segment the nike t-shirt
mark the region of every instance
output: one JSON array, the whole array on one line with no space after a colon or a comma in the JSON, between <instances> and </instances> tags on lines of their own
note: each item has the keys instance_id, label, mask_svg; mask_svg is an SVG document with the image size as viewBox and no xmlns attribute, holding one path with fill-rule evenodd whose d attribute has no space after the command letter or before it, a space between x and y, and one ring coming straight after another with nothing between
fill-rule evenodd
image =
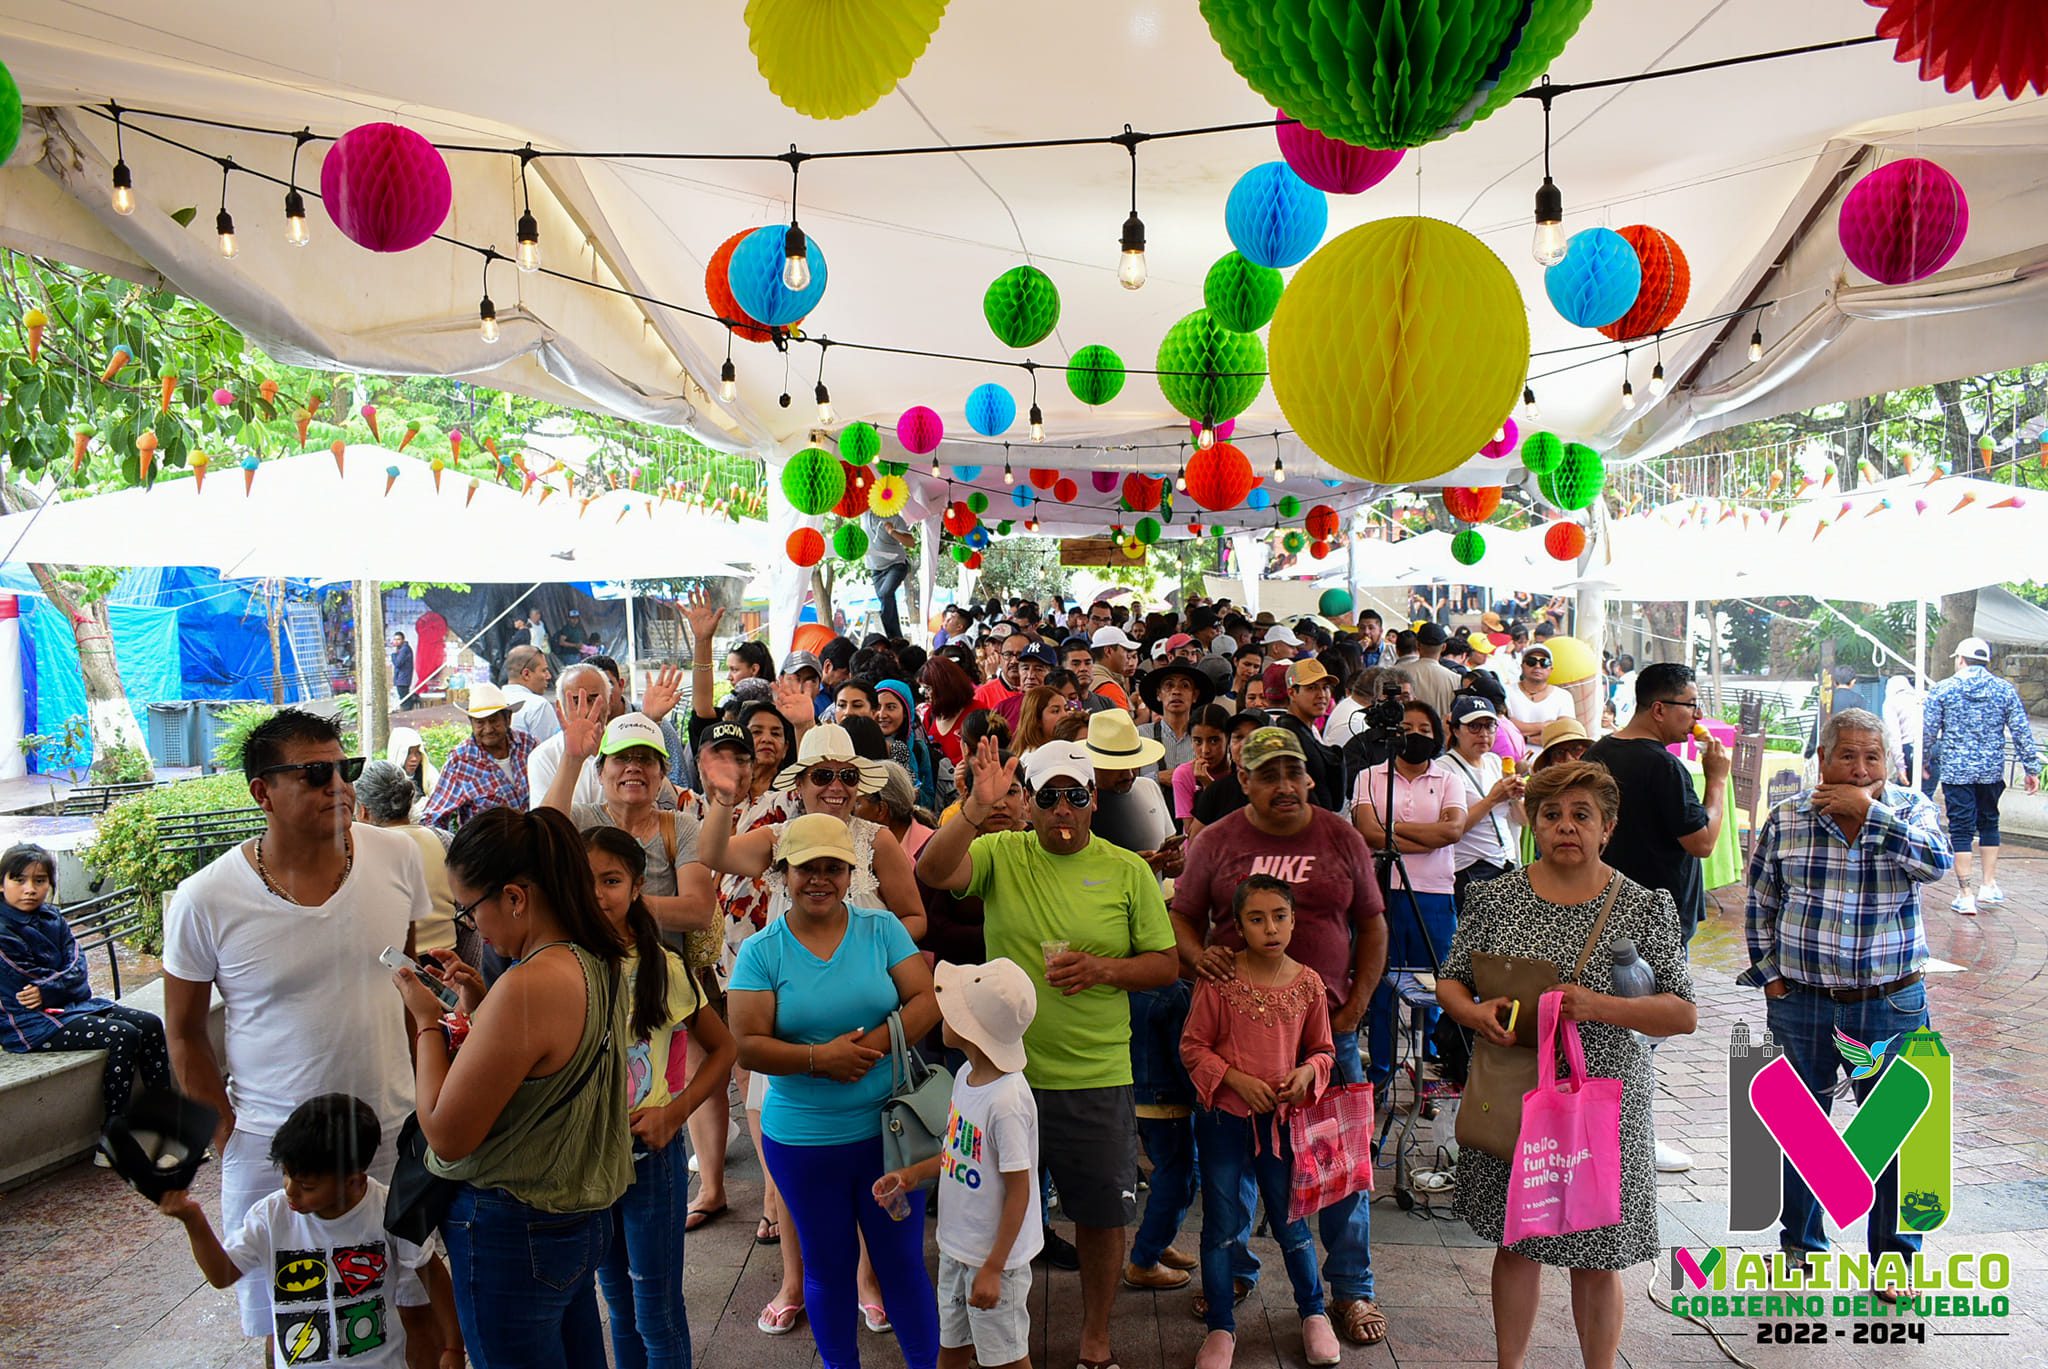
<instances>
[{"instance_id":1,"label":"nike t-shirt","mask_svg":"<svg viewBox=\"0 0 2048 1369\"><path fill-rule=\"evenodd\" d=\"M1024 1075L1035 1090L1125 1086L1131 1084L1129 995L1105 984L1068 996L1045 979L1043 942L1064 939L1072 950L1114 958L1174 949L1176 942L1156 877L1139 857L1096 837L1075 855L1057 856L1046 851L1033 831L979 835L971 844L972 876L964 895L983 899L987 957L1007 957L1026 970L1038 991L1038 1013L1023 1037L1029 1059Z\"/></svg>"}]
</instances>

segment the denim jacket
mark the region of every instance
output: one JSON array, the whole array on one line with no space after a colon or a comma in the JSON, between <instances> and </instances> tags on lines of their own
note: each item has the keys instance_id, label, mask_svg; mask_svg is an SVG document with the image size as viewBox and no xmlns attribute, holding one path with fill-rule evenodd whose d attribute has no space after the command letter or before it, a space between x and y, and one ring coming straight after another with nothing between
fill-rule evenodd
<instances>
[{"instance_id":1,"label":"denim jacket","mask_svg":"<svg viewBox=\"0 0 2048 1369\"><path fill-rule=\"evenodd\" d=\"M1130 993L1131 1045L1134 1102L1139 1105L1179 1105L1192 1107L1196 1102L1196 1091L1180 1055L1180 1041L1192 1000L1191 984L1180 978L1161 988Z\"/></svg>"}]
</instances>

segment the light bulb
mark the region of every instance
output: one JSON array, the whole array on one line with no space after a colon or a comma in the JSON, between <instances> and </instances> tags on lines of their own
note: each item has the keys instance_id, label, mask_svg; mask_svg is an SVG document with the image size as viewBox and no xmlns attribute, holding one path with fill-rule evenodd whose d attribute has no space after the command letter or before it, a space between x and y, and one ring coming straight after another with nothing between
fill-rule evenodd
<instances>
[{"instance_id":1,"label":"light bulb","mask_svg":"<svg viewBox=\"0 0 2048 1369\"><path fill-rule=\"evenodd\" d=\"M1184 471L1176 477L1176 491L1184 493L1187 489L1187 483Z\"/></svg>"},{"instance_id":2,"label":"light bulb","mask_svg":"<svg viewBox=\"0 0 2048 1369\"><path fill-rule=\"evenodd\" d=\"M1631 383L1625 379L1621 391L1621 405L1626 410L1633 410L1637 403Z\"/></svg>"},{"instance_id":3,"label":"light bulb","mask_svg":"<svg viewBox=\"0 0 2048 1369\"><path fill-rule=\"evenodd\" d=\"M1134 290L1142 288L1147 278L1147 267L1145 255L1145 232L1143 223L1134 209L1125 222L1120 241L1121 252L1118 273L1120 282L1125 289Z\"/></svg>"},{"instance_id":4,"label":"light bulb","mask_svg":"<svg viewBox=\"0 0 2048 1369\"><path fill-rule=\"evenodd\" d=\"M1661 397L1668 388L1663 365L1660 361L1654 366L1650 382L1650 388L1653 396Z\"/></svg>"},{"instance_id":5,"label":"light bulb","mask_svg":"<svg viewBox=\"0 0 2048 1369\"><path fill-rule=\"evenodd\" d=\"M1492 439L1493 443L1498 444L1504 443L1506 439L1505 427L1503 426L1496 429Z\"/></svg>"},{"instance_id":6,"label":"light bulb","mask_svg":"<svg viewBox=\"0 0 2048 1369\"><path fill-rule=\"evenodd\" d=\"M217 214L216 223L220 255L225 259L231 259L237 255L238 249L234 223L231 214L224 208Z\"/></svg>"},{"instance_id":7,"label":"light bulb","mask_svg":"<svg viewBox=\"0 0 2048 1369\"><path fill-rule=\"evenodd\" d=\"M289 190L285 199L285 237L288 244L301 247L307 245L310 239L307 222L305 201L301 193L294 187Z\"/></svg>"},{"instance_id":8,"label":"light bulb","mask_svg":"<svg viewBox=\"0 0 2048 1369\"><path fill-rule=\"evenodd\" d=\"M1763 356L1763 339L1759 325L1752 333L1748 343L1747 356L1749 361L1754 362L1760 361Z\"/></svg>"},{"instance_id":9,"label":"light bulb","mask_svg":"<svg viewBox=\"0 0 2048 1369\"><path fill-rule=\"evenodd\" d=\"M124 160L116 163L112 172L111 202L115 211L124 216L132 215L136 203L133 188L132 173Z\"/></svg>"},{"instance_id":10,"label":"light bulb","mask_svg":"<svg viewBox=\"0 0 2048 1369\"><path fill-rule=\"evenodd\" d=\"M1043 417L1041 407L1035 403L1030 406L1028 413L1030 437L1034 443L1043 443L1045 434Z\"/></svg>"},{"instance_id":11,"label":"light bulb","mask_svg":"<svg viewBox=\"0 0 2048 1369\"><path fill-rule=\"evenodd\" d=\"M1283 464L1281 458L1276 457L1273 475L1273 479L1275 483L1284 483L1286 477Z\"/></svg>"},{"instance_id":12,"label":"light bulb","mask_svg":"<svg viewBox=\"0 0 2048 1369\"><path fill-rule=\"evenodd\" d=\"M722 401L731 402L736 396L736 366L729 358L723 364L720 374L720 396Z\"/></svg>"},{"instance_id":13,"label":"light bulb","mask_svg":"<svg viewBox=\"0 0 2048 1369\"><path fill-rule=\"evenodd\" d=\"M489 296L484 296L480 304L480 322L479 335L482 341L488 344L495 343L499 340L500 332L494 305Z\"/></svg>"},{"instance_id":14,"label":"light bulb","mask_svg":"<svg viewBox=\"0 0 2048 1369\"><path fill-rule=\"evenodd\" d=\"M1004 467L1004 481L1006 485L1014 485L1015 482L1014 475L1010 462L1006 459Z\"/></svg>"},{"instance_id":15,"label":"light bulb","mask_svg":"<svg viewBox=\"0 0 2048 1369\"><path fill-rule=\"evenodd\" d=\"M817 418L819 422L828 424L833 421L834 413L827 387L821 382L815 386L814 393L817 409Z\"/></svg>"},{"instance_id":16,"label":"light bulb","mask_svg":"<svg viewBox=\"0 0 2048 1369\"><path fill-rule=\"evenodd\" d=\"M783 286L792 291L801 292L808 288L812 279L808 256L807 239L798 225L793 221L786 232L785 245L785 260L782 275Z\"/></svg>"},{"instance_id":17,"label":"light bulb","mask_svg":"<svg viewBox=\"0 0 2048 1369\"><path fill-rule=\"evenodd\" d=\"M1198 450L1211 450L1217 440L1214 426L1205 419L1197 434L1196 443Z\"/></svg>"},{"instance_id":18,"label":"light bulb","mask_svg":"<svg viewBox=\"0 0 2048 1369\"><path fill-rule=\"evenodd\" d=\"M540 263L539 235L536 217L528 209L520 216L516 226L517 246L515 256L517 267L521 272L532 273L538 271Z\"/></svg>"},{"instance_id":19,"label":"light bulb","mask_svg":"<svg viewBox=\"0 0 2048 1369\"><path fill-rule=\"evenodd\" d=\"M1525 386L1521 411L1521 416L1525 422L1534 423L1539 417L1539 411L1532 387Z\"/></svg>"},{"instance_id":20,"label":"light bulb","mask_svg":"<svg viewBox=\"0 0 2048 1369\"><path fill-rule=\"evenodd\" d=\"M1561 191L1547 174L1535 197L1535 230L1532 242L1532 252L1538 262L1547 267L1558 263L1566 254L1567 238L1561 227L1563 213Z\"/></svg>"}]
</instances>

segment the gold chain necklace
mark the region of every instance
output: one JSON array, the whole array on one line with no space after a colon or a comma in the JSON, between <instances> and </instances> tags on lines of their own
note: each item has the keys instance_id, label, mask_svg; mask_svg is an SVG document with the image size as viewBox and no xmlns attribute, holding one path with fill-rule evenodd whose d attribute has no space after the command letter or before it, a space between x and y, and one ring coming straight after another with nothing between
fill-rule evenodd
<instances>
[{"instance_id":1,"label":"gold chain necklace","mask_svg":"<svg viewBox=\"0 0 2048 1369\"><path fill-rule=\"evenodd\" d=\"M303 904L269 876L264 856L264 836L258 836L255 843L256 870L265 886L277 896L297 906L317 906ZM352 870L353 862L353 842L352 835L346 839L344 868L327 897L332 898L345 883Z\"/></svg>"}]
</instances>

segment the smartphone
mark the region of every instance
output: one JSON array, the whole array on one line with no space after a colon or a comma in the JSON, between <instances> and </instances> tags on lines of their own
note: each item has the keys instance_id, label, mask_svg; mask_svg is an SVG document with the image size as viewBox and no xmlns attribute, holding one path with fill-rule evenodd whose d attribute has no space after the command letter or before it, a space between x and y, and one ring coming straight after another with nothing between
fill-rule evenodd
<instances>
[{"instance_id":1,"label":"smartphone","mask_svg":"<svg viewBox=\"0 0 2048 1369\"><path fill-rule=\"evenodd\" d=\"M444 1006L451 1010L459 1008L460 999L455 990L430 973L424 970L410 957L395 947L387 946L378 956L379 961L391 970L411 969L417 977Z\"/></svg>"},{"instance_id":2,"label":"smartphone","mask_svg":"<svg viewBox=\"0 0 2048 1369\"><path fill-rule=\"evenodd\" d=\"M1518 1022L1520 1003L1518 998L1510 1001L1504 1025L1505 1029L1511 1034L1515 1031Z\"/></svg>"}]
</instances>

